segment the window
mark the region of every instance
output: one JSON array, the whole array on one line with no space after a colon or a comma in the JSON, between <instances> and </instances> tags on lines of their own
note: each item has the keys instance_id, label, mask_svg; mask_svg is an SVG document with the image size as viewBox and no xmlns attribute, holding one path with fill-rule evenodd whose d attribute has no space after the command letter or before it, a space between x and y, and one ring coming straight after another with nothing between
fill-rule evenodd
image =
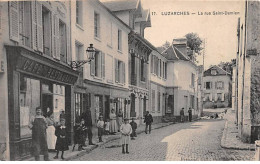
<instances>
[{"instance_id":1,"label":"window","mask_svg":"<svg viewBox=\"0 0 260 164\"><path fill-rule=\"evenodd\" d=\"M195 81L195 76L192 72L191 74L191 87L194 87Z\"/></svg>"},{"instance_id":2,"label":"window","mask_svg":"<svg viewBox=\"0 0 260 164\"><path fill-rule=\"evenodd\" d=\"M113 22L109 21L107 23L107 29L108 27L107 34L107 45L111 47L112 47L112 23Z\"/></svg>"},{"instance_id":3,"label":"window","mask_svg":"<svg viewBox=\"0 0 260 164\"><path fill-rule=\"evenodd\" d=\"M85 60L84 59L83 53L84 55L83 45L81 43L77 42L75 44L75 53L76 57L75 55L76 59L76 61L79 60L77 61L81 60Z\"/></svg>"},{"instance_id":4,"label":"window","mask_svg":"<svg viewBox=\"0 0 260 164\"><path fill-rule=\"evenodd\" d=\"M150 69L152 74L154 71L154 55L151 55L151 68Z\"/></svg>"},{"instance_id":5,"label":"window","mask_svg":"<svg viewBox=\"0 0 260 164\"><path fill-rule=\"evenodd\" d=\"M155 90L152 90L152 111L155 111Z\"/></svg>"},{"instance_id":6,"label":"window","mask_svg":"<svg viewBox=\"0 0 260 164\"><path fill-rule=\"evenodd\" d=\"M100 15L99 14L95 12L94 15L94 35L96 38L100 38Z\"/></svg>"},{"instance_id":7,"label":"window","mask_svg":"<svg viewBox=\"0 0 260 164\"><path fill-rule=\"evenodd\" d=\"M212 69L211 72L212 75L217 75L217 73L215 69Z\"/></svg>"},{"instance_id":8,"label":"window","mask_svg":"<svg viewBox=\"0 0 260 164\"><path fill-rule=\"evenodd\" d=\"M122 31L120 30L118 30L118 50L121 51L122 51Z\"/></svg>"},{"instance_id":9,"label":"window","mask_svg":"<svg viewBox=\"0 0 260 164\"><path fill-rule=\"evenodd\" d=\"M106 64L105 62L106 66L106 78L108 82L113 83L113 74L114 70L113 63L113 57L111 55L107 55L106 58Z\"/></svg>"},{"instance_id":10,"label":"window","mask_svg":"<svg viewBox=\"0 0 260 164\"><path fill-rule=\"evenodd\" d=\"M166 63L162 62L162 77L165 78L165 64Z\"/></svg>"},{"instance_id":11,"label":"window","mask_svg":"<svg viewBox=\"0 0 260 164\"><path fill-rule=\"evenodd\" d=\"M82 97L80 93L75 93L75 118L77 121L80 117L82 112L83 112L82 105Z\"/></svg>"},{"instance_id":12,"label":"window","mask_svg":"<svg viewBox=\"0 0 260 164\"><path fill-rule=\"evenodd\" d=\"M167 79L167 63L165 63L165 79Z\"/></svg>"},{"instance_id":13,"label":"window","mask_svg":"<svg viewBox=\"0 0 260 164\"><path fill-rule=\"evenodd\" d=\"M49 10L43 6L42 9L42 20L43 36L43 53L46 55L50 56L51 54L51 28L52 30L51 25L51 14Z\"/></svg>"},{"instance_id":14,"label":"window","mask_svg":"<svg viewBox=\"0 0 260 164\"><path fill-rule=\"evenodd\" d=\"M101 53L99 52L98 51L95 55L95 76L97 77L101 77Z\"/></svg>"},{"instance_id":15,"label":"window","mask_svg":"<svg viewBox=\"0 0 260 164\"><path fill-rule=\"evenodd\" d=\"M224 89L224 82L220 81L217 81L215 85L217 86L215 86L217 90L218 89Z\"/></svg>"},{"instance_id":16,"label":"window","mask_svg":"<svg viewBox=\"0 0 260 164\"><path fill-rule=\"evenodd\" d=\"M205 93L204 96L204 101L209 101L210 99L210 93Z\"/></svg>"},{"instance_id":17,"label":"window","mask_svg":"<svg viewBox=\"0 0 260 164\"><path fill-rule=\"evenodd\" d=\"M205 85L206 85L206 89L211 89L212 86L210 85L212 85L211 82L206 82Z\"/></svg>"},{"instance_id":18,"label":"window","mask_svg":"<svg viewBox=\"0 0 260 164\"><path fill-rule=\"evenodd\" d=\"M31 47L31 41L32 37L31 32L31 2L22 1L20 2L19 3L19 40L20 44L25 45L23 46Z\"/></svg>"},{"instance_id":19,"label":"window","mask_svg":"<svg viewBox=\"0 0 260 164\"><path fill-rule=\"evenodd\" d=\"M100 51L96 50L95 56L94 60L91 60L90 67L90 72L92 76L103 78L105 77L105 54Z\"/></svg>"},{"instance_id":20,"label":"window","mask_svg":"<svg viewBox=\"0 0 260 164\"><path fill-rule=\"evenodd\" d=\"M115 81L118 83L125 83L125 63L119 60L115 59Z\"/></svg>"},{"instance_id":21,"label":"window","mask_svg":"<svg viewBox=\"0 0 260 164\"><path fill-rule=\"evenodd\" d=\"M222 100L222 93L217 93L217 100L220 101Z\"/></svg>"},{"instance_id":22,"label":"window","mask_svg":"<svg viewBox=\"0 0 260 164\"><path fill-rule=\"evenodd\" d=\"M158 104L157 102L158 106L158 112L160 112L161 102L161 96L159 91L158 94Z\"/></svg>"},{"instance_id":23,"label":"window","mask_svg":"<svg viewBox=\"0 0 260 164\"><path fill-rule=\"evenodd\" d=\"M76 23L80 25L81 27L83 25L83 21L82 16L83 18L83 12L82 8L83 6L83 2L79 0L77 0L76 3Z\"/></svg>"},{"instance_id":24,"label":"window","mask_svg":"<svg viewBox=\"0 0 260 164\"><path fill-rule=\"evenodd\" d=\"M162 68L161 59L159 59L159 60L159 76L162 77L162 73L161 66Z\"/></svg>"},{"instance_id":25,"label":"window","mask_svg":"<svg viewBox=\"0 0 260 164\"><path fill-rule=\"evenodd\" d=\"M65 23L63 23L60 19L59 24L59 38L60 44L59 42L60 50L60 59L62 62L66 62L67 61L66 56L66 50L67 46L65 45L67 45L66 38L66 28Z\"/></svg>"},{"instance_id":26,"label":"window","mask_svg":"<svg viewBox=\"0 0 260 164\"><path fill-rule=\"evenodd\" d=\"M194 109L194 95L190 95L190 105L191 109Z\"/></svg>"},{"instance_id":27,"label":"window","mask_svg":"<svg viewBox=\"0 0 260 164\"><path fill-rule=\"evenodd\" d=\"M143 59L141 61L141 81L145 81L146 80L145 77L146 73L145 72L145 63Z\"/></svg>"}]
</instances>

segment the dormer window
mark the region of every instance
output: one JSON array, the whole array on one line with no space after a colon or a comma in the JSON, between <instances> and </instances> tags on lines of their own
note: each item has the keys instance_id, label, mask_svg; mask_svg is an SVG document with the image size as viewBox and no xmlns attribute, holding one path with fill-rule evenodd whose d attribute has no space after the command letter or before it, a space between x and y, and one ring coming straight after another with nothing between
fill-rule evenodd
<instances>
[{"instance_id":1,"label":"dormer window","mask_svg":"<svg viewBox=\"0 0 260 164\"><path fill-rule=\"evenodd\" d=\"M217 75L217 71L214 69L211 70L211 75Z\"/></svg>"}]
</instances>

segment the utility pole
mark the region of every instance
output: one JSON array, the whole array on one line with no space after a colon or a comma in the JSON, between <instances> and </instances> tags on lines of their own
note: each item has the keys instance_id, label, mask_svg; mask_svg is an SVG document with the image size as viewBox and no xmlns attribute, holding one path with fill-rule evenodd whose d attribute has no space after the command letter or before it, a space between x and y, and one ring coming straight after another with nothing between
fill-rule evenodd
<instances>
[{"instance_id":1,"label":"utility pole","mask_svg":"<svg viewBox=\"0 0 260 164\"><path fill-rule=\"evenodd\" d=\"M203 93L204 89L204 77L205 63L205 58L206 44L206 40L204 37L203 44L203 55L202 53L203 57L202 55L203 59L203 63L201 75L201 86L200 90L201 94L201 107L200 116L204 115L203 114L203 110L204 96L204 91Z\"/></svg>"}]
</instances>

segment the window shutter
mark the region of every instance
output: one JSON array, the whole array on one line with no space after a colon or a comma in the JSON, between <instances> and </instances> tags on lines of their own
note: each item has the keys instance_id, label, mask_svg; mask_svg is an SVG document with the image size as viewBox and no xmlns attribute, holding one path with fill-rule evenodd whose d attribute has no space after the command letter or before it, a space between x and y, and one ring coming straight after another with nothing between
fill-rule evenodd
<instances>
[{"instance_id":1,"label":"window shutter","mask_svg":"<svg viewBox=\"0 0 260 164\"><path fill-rule=\"evenodd\" d=\"M167 63L165 63L165 79L167 79Z\"/></svg>"},{"instance_id":2,"label":"window shutter","mask_svg":"<svg viewBox=\"0 0 260 164\"><path fill-rule=\"evenodd\" d=\"M143 67L144 71L143 73L144 81L147 81L147 68L148 66L146 62L144 62L144 69Z\"/></svg>"},{"instance_id":3,"label":"window shutter","mask_svg":"<svg viewBox=\"0 0 260 164\"><path fill-rule=\"evenodd\" d=\"M215 95L215 101L218 101L218 97L216 92Z\"/></svg>"},{"instance_id":4,"label":"window shutter","mask_svg":"<svg viewBox=\"0 0 260 164\"><path fill-rule=\"evenodd\" d=\"M222 93L222 100L220 101L225 101L225 95L226 94Z\"/></svg>"},{"instance_id":5,"label":"window shutter","mask_svg":"<svg viewBox=\"0 0 260 164\"><path fill-rule=\"evenodd\" d=\"M32 48L35 50L37 50L37 17L36 8L36 4L35 0L33 0L31 1L31 5L32 13L31 11L32 15Z\"/></svg>"},{"instance_id":6,"label":"window shutter","mask_svg":"<svg viewBox=\"0 0 260 164\"><path fill-rule=\"evenodd\" d=\"M37 21L37 47L38 51L43 52L43 36L42 21L42 6L41 2L37 1L36 2Z\"/></svg>"},{"instance_id":7,"label":"window shutter","mask_svg":"<svg viewBox=\"0 0 260 164\"><path fill-rule=\"evenodd\" d=\"M212 94L211 92L209 97L210 101L212 101Z\"/></svg>"},{"instance_id":8,"label":"window shutter","mask_svg":"<svg viewBox=\"0 0 260 164\"><path fill-rule=\"evenodd\" d=\"M72 60L71 48L70 41L70 28L68 24L66 27L67 28L66 31L67 35L66 39L67 49L67 56L66 54L67 59L66 59L68 64L70 64L70 63Z\"/></svg>"},{"instance_id":9,"label":"window shutter","mask_svg":"<svg viewBox=\"0 0 260 164\"><path fill-rule=\"evenodd\" d=\"M118 83L119 82L119 78L118 73L119 72L118 67L118 61L119 60L115 59L115 82Z\"/></svg>"},{"instance_id":10,"label":"window shutter","mask_svg":"<svg viewBox=\"0 0 260 164\"><path fill-rule=\"evenodd\" d=\"M10 23L9 21L10 27L10 39L14 41L19 42L19 15L18 11L19 7L19 3L16 1L10 1L9 4L9 11Z\"/></svg>"},{"instance_id":11,"label":"window shutter","mask_svg":"<svg viewBox=\"0 0 260 164\"><path fill-rule=\"evenodd\" d=\"M105 78L105 53L102 53L102 77Z\"/></svg>"},{"instance_id":12,"label":"window shutter","mask_svg":"<svg viewBox=\"0 0 260 164\"><path fill-rule=\"evenodd\" d=\"M124 62L122 63L123 69L122 67L123 78L123 82L125 85L125 63Z\"/></svg>"},{"instance_id":13,"label":"window shutter","mask_svg":"<svg viewBox=\"0 0 260 164\"><path fill-rule=\"evenodd\" d=\"M55 18L55 40L54 40L56 43L56 57L59 61L60 59L60 41L59 34L60 36L59 29L59 18L57 15Z\"/></svg>"},{"instance_id":14,"label":"window shutter","mask_svg":"<svg viewBox=\"0 0 260 164\"><path fill-rule=\"evenodd\" d=\"M224 89L224 82L222 82L222 89Z\"/></svg>"},{"instance_id":15,"label":"window shutter","mask_svg":"<svg viewBox=\"0 0 260 164\"><path fill-rule=\"evenodd\" d=\"M96 58L93 60L91 60L90 65L90 73L93 77L95 74L95 62Z\"/></svg>"},{"instance_id":16,"label":"window shutter","mask_svg":"<svg viewBox=\"0 0 260 164\"><path fill-rule=\"evenodd\" d=\"M151 69L150 67L151 71L150 69L151 73L153 73L153 55L151 55Z\"/></svg>"},{"instance_id":17,"label":"window shutter","mask_svg":"<svg viewBox=\"0 0 260 164\"><path fill-rule=\"evenodd\" d=\"M57 54L56 56L57 49L56 51L57 47L56 43L57 45L56 40L56 27L55 29L56 26L57 14L53 14L52 19L52 54L53 58L57 59Z\"/></svg>"}]
</instances>

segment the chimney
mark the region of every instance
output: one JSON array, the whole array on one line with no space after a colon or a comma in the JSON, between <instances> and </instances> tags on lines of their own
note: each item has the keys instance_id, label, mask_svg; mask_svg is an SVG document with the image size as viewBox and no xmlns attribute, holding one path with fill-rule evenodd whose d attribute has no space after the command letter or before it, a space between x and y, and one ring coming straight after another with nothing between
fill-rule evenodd
<instances>
[{"instance_id":1,"label":"chimney","mask_svg":"<svg viewBox=\"0 0 260 164\"><path fill-rule=\"evenodd\" d=\"M185 38L176 38L178 39L173 39L173 45L185 55L187 56L187 39Z\"/></svg>"}]
</instances>

